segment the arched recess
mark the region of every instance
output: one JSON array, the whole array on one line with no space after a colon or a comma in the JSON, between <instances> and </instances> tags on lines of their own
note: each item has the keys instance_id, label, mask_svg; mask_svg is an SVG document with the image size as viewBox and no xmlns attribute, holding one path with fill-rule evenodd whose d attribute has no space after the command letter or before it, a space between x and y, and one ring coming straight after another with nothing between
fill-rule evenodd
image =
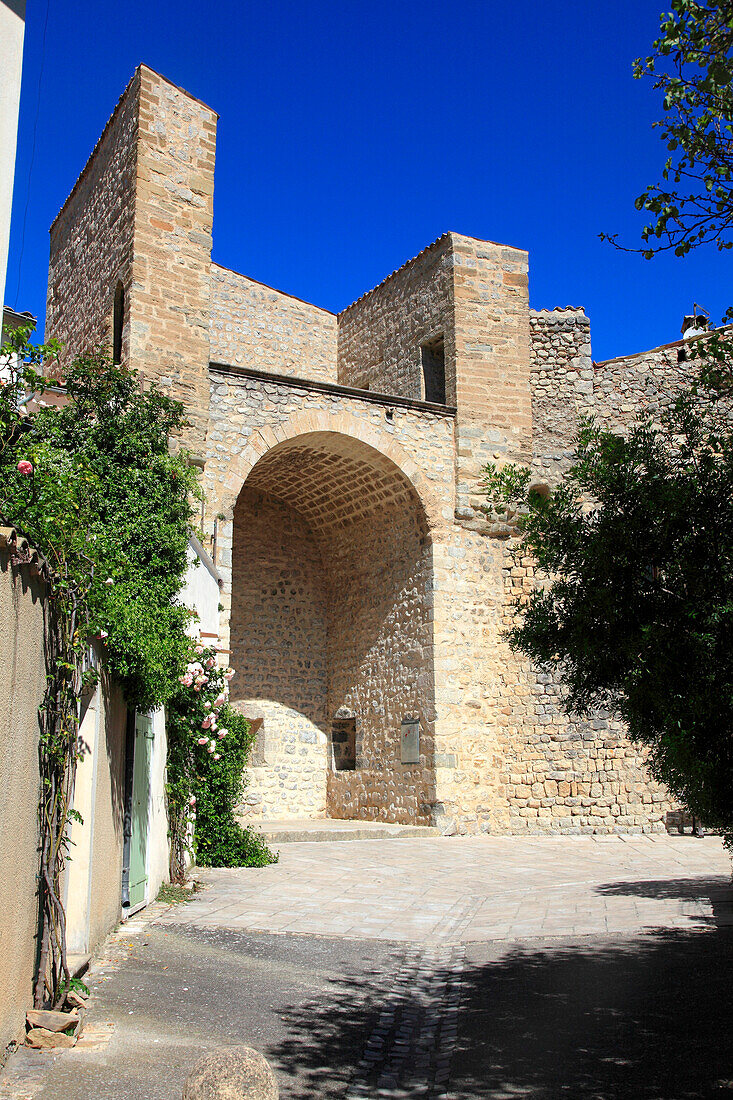
<instances>
[{"instance_id":1,"label":"arched recess","mask_svg":"<svg viewBox=\"0 0 733 1100\"><path fill-rule=\"evenodd\" d=\"M276 442L252 466L234 505L230 633L231 661L238 672L230 687L237 708L264 716L261 738L264 760L250 771L250 784L245 798L248 817L348 817L427 824L434 799L433 767L434 691L432 616L433 584L432 543L426 511L412 481L393 459L362 440L335 430L313 430ZM333 738L343 736L344 713L354 719L356 760L339 770L339 754L333 750ZM420 720L419 759L403 764L402 731L405 718Z\"/></svg>"},{"instance_id":2,"label":"arched recess","mask_svg":"<svg viewBox=\"0 0 733 1100\"><path fill-rule=\"evenodd\" d=\"M395 466L412 486L421 503L431 533L446 523L445 515L453 516L453 477L435 488L405 448L395 440L393 434L348 411L332 412L313 410L294 415L286 423L262 427L253 432L242 452L231 454L224 486L215 493L220 508L225 514L233 508L240 492L254 466L270 451L281 444L318 432L334 433L362 443Z\"/></svg>"}]
</instances>

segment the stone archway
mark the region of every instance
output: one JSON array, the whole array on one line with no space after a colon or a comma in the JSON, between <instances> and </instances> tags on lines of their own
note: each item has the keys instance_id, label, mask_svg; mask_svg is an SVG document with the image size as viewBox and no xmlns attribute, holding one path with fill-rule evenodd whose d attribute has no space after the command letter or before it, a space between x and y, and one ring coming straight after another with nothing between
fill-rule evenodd
<instances>
[{"instance_id":1,"label":"stone archway","mask_svg":"<svg viewBox=\"0 0 733 1100\"><path fill-rule=\"evenodd\" d=\"M363 441L334 430L315 430L284 439L267 450L252 467L235 502L232 538L230 645L232 662L238 673L231 685L234 704L261 719L257 765L251 769L245 809L248 818L335 816L423 824L430 822L435 795L433 777L434 693L432 600L433 592L432 544L425 509L411 480L392 458ZM402 735L405 720L420 723L419 759L403 762Z\"/></svg>"}]
</instances>

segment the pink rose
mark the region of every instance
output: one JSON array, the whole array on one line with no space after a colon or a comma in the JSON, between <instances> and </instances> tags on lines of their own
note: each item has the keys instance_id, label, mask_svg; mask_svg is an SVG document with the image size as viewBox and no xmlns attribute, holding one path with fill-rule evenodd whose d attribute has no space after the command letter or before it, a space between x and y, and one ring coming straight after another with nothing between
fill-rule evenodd
<instances>
[{"instance_id":1,"label":"pink rose","mask_svg":"<svg viewBox=\"0 0 733 1100\"><path fill-rule=\"evenodd\" d=\"M210 715L207 715L204 719L201 724L203 729L208 729L211 725L212 720Z\"/></svg>"},{"instance_id":2,"label":"pink rose","mask_svg":"<svg viewBox=\"0 0 733 1100\"><path fill-rule=\"evenodd\" d=\"M223 728L218 731L218 737L221 738L227 736L229 732L227 728Z\"/></svg>"},{"instance_id":3,"label":"pink rose","mask_svg":"<svg viewBox=\"0 0 733 1100\"><path fill-rule=\"evenodd\" d=\"M202 655L204 651L203 646L199 645L196 646L194 651L196 655Z\"/></svg>"},{"instance_id":4,"label":"pink rose","mask_svg":"<svg viewBox=\"0 0 733 1100\"><path fill-rule=\"evenodd\" d=\"M22 460L18 462L17 467L18 472L22 474L27 476L33 474L33 466L31 462L27 460Z\"/></svg>"},{"instance_id":5,"label":"pink rose","mask_svg":"<svg viewBox=\"0 0 733 1100\"><path fill-rule=\"evenodd\" d=\"M207 751L209 754L213 754L214 752L214 748L211 746L209 746L207 750Z\"/></svg>"},{"instance_id":6,"label":"pink rose","mask_svg":"<svg viewBox=\"0 0 733 1100\"><path fill-rule=\"evenodd\" d=\"M214 753L213 755L213 759L216 760L220 759L220 754L218 753Z\"/></svg>"},{"instance_id":7,"label":"pink rose","mask_svg":"<svg viewBox=\"0 0 733 1100\"><path fill-rule=\"evenodd\" d=\"M192 795L189 800L189 805L193 807L194 806L196 805L196 796Z\"/></svg>"},{"instance_id":8,"label":"pink rose","mask_svg":"<svg viewBox=\"0 0 733 1100\"><path fill-rule=\"evenodd\" d=\"M208 738L206 737L200 737L196 742L200 745L207 745L208 743Z\"/></svg>"}]
</instances>

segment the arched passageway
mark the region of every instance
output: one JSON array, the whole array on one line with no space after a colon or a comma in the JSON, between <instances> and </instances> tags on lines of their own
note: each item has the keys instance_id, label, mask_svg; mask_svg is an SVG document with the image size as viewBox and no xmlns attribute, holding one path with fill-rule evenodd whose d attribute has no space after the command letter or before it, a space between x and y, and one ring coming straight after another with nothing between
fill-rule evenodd
<instances>
[{"instance_id":1,"label":"arched passageway","mask_svg":"<svg viewBox=\"0 0 733 1100\"><path fill-rule=\"evenodd\" d=\"M434 685L432 619L432 549L423 507L411 482L391 460L366 443L337 432L320 431L301 435L273 447L252 468L234 509L232 572L231 649L236 673L231 698L245 714L260 721L257 750L246 797L247 817L347 817L428 824L435 796L433 778Z\"/></svg>"}]
</instances>

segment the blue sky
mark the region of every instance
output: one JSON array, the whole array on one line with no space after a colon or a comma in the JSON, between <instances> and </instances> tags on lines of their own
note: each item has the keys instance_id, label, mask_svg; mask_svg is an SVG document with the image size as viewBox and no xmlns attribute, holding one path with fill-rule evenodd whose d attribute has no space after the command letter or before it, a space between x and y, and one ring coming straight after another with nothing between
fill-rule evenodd
<instances>
[{"instance_id":1,"label":"blue sky","mask_svg":"<svg viewBox=\"0 0 733 1100\"><path fill-rule=\"evenodd\" d=\"M220 0L204 5L187 0L116 4L73 0L29 0L6 302L44 318L49 228L137 63L144 61L220 113L215 189L214 260L336 312L448 229L529 249L532 306L583 305L591 318L594 359L606 358L678 339L682 316L696 300L718 318L733 299L729 291L731 256L708 248L682 260L664 256L650 261L617 252L597 239L600 231L619 232L627 243L637 245L643 218L633 210L633 197L658 177L665 150L651 127L660 107L649 84L631 79L632 58L649 50L665 0L619 0L615 3L466 0L439 3L428 0Z\"/></svg>"}]
</instances>

